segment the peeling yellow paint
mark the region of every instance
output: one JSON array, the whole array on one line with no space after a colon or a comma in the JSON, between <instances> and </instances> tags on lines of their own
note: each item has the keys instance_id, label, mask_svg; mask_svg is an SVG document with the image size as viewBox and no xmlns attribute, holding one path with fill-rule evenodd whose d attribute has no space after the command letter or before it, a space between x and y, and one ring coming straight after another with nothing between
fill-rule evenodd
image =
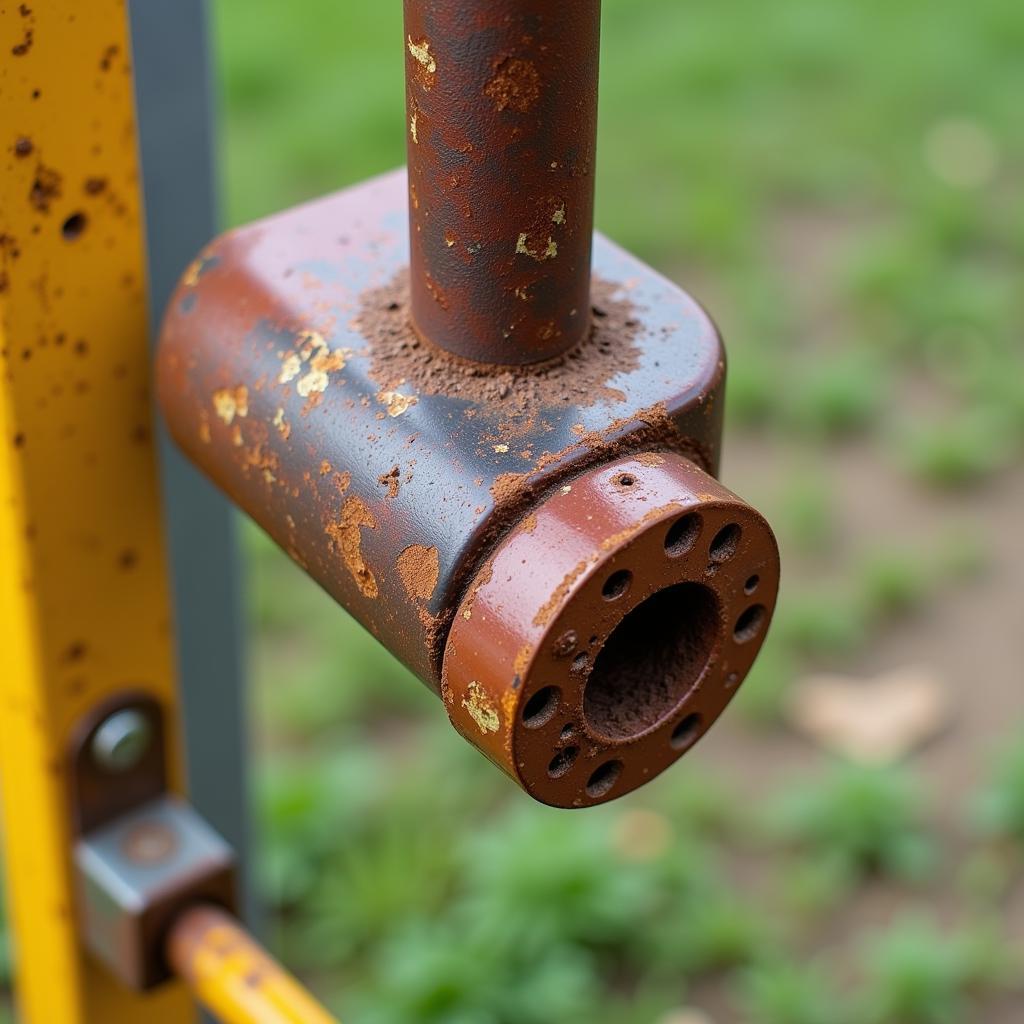
<instances>
[{"instance_id":1,"label":"peeling yellow paint","mask_svg":"<svg viewBox=\"0 0 1024 1024\"><path fill-rule=\"evenodd\" d=\"M549 259L557 257L558 251L557 243L549 236L543 252L539 252L535 249L530 249L528 243L529 235L527 232L519 233L515 249L516 255L526 255L540 262Z\"/></svg>"},{"instance_id":2,"label":"peeling yellow paint","mask_svg":"<svg viewBox=\"0 0 1024 1024\"><path fill-rule=\"evenodd\" d=\"M418 398L414 396L408 396L396 391L389 391L378 393L377 400L386 406L388 416L394 418L401 415L418 402Z\"/></svg>"},{"instance_id":3,"label":"peeling yellow paint","mask_svg":"<svg viewBox=\"0 0 1024 1024\"><path fill-rule=\"evenodd\" d=\"M414 111L410 119L410 134L414 143L418 144L418 137L417 120L418 116L417 112Z\"/></svg>"},{"instance_id":4,"label":"peeling yellow paint","mask_svg":"<svg viewBox=\"0 0 1024 1024\"><path fill-rule=\"evenodd\" d=\"M341 348L331 351L328 344L321 333L316 331L303 331L297 337L299 347L298 351L289 353L282 362L282 368L278 378L279 383L286 384L299 377L296 387L297 393L302 397L308 397L312 394L324 392L329 384L329 373L344 368L353 350L346 348ZM309 364L309 369L300 377L304 364Z\"/></svg>"},{"instance_id":5,"label":"peeling yellow paint","mask_svg":"<svg viewBox=\"0 0 1024 1024\"><path fill-rule=\"evenodd\" d=\"M468 687L468 696L463 698L462 705L467 711L483 734L498 732L500 725L500 720L492 699L478 681L471 681Z\"/></svg>"},{"instance_id":6,"label":"peeling yellow paint","mask_svg":"<svg viewBox=\"0 0 1024 1024\"><path fill-rule=\"evenodd\" d=\"M509 444L498 444L493 446L494 453L503 454L509 451Z\"/></svg>"},{"instance_id":7,"label":"peeling yellow paint","mask_svg":"<svg viewBox=\"0 0 1024 1024\"><path fill-rule=\"evenodd\" d=\"M329 382L329 378L326 372L314 368L310 370L296 382L296 391L300 397L306 398L315 393L321 393L325 391Z\"/></svg>"},{"instance_id":8,"label":"peeling yellow paint","mask_svg":"<svg viewBox=\"0 0 1024 1024\"><path fill-rule=\"evenodd\" d=\"M289 438L291 430L290 425L284 417L284 411L283 407L279 407L272 422L274 427L278 430L279 434L286 440Z\"/></svg>"},{"instance_id":9,"label":"peeling yellow paint","mask_svg":"<svg viewBox=\"0 0 1024 1024\"><path fill-rule=\"evenodd\" d=\"M217 415L225 424L230 425L236 416L245 417L248 413L248 390L243 384L237 387L217 389L212 396L212 401Z\"/></svg>"},{"instance_id":10,"label":"peeling yellow paint","mask_svg":"<svg viewBox=\"0 0 1024 1024\"><path fill-rule=\"evenodd\" d=\"M563 202L560 207L553 212L551 221L557 225L562 225L565 223L566 215L566 208Z\"/></svg>"},{"instance_id":11,"label":"peeling yellow paint","mask_svg":"<svg viewBox=\"0 0 1024 1024\"><path fill-rule=\"evenodd\" d=\"M410 54L425 68L428 73L432 74L436 72L437 68L436 62L434 58L429 52L429 41L424 40L420 43L414 42L411 36L408 37L408 49Z\"/></svg>"},{"instance_id":12,"label":"peeling yellow paint","mask_svg":"<svg viewBox=\"0 0 1024 1024\"><path fill-rule=\"evenodd\" d=\"M293 352L288 355L282 362L282 368L277 382L284 384L288 383L300 374L302 365L299 355Z\"/></svg>"}]
</instances>

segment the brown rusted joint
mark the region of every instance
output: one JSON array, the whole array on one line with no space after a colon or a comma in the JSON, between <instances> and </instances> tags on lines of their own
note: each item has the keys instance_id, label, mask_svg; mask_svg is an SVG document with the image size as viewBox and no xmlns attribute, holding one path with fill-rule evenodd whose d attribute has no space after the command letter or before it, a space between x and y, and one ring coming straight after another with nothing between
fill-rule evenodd
<instances>
[{"instance_id":1,"label":"brown rusted joint","mask_svg":"<svg viewBox=\"0 0 1024 1024\"><path fill-rule=\"evenodd\" d=\"M777 548L768 525L758 513L683 457L668 453L644 452L591 469L557 491L513 528L484 566L459 607L445 651L442 695L454 725L530 793L544 802L566 807L582 807L624 794L655 777L693 745L719 715L750 668L774 608L779 569Z\"/></svg>"},{"instance_id":2,"label":"brown rusted joint","mask_svg":"<svg viewBox=\"0 0 1024 1024\"><path fill-rule=\"evenodd\" d=\"M523 364L549 359L577 346L589 330L600 10L600 0L553 3L548 0L405 0L411 277L411 315L419 334L440 347L466 358L494 364Z\"/></svg>"}]
</instances>

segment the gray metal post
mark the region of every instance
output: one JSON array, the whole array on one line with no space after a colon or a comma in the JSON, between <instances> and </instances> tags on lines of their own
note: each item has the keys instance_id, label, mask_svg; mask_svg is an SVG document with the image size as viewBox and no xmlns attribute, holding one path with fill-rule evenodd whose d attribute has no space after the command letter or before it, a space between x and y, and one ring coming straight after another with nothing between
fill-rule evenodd
<instances>
[{"instance_id":1,"label":"gray metal post","mask_svg":"<svg viewBox=\"0 0 1024 1024\"><path fill-rule=\"evenodd\" d=\"M245 766L246 731L235 515L228 502L180 455L161 429L160 445L161 475L174 595L178 657L190 796L195 807L231 843L241 858L243 884L250 836ZM148 252L151 331L154 340L165 304L181 271L217 230L206 0L129 0ZM244 886L243 907L253 910L248 886Z\"/></svg>"}]
</instances>

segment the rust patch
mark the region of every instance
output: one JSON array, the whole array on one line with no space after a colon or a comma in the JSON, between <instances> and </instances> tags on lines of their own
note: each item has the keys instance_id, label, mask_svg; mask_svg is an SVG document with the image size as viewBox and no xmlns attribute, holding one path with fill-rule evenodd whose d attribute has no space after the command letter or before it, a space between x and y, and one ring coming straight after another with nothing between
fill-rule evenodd
<instances>
[{"instance_id":1,"label":"rust patch","mask_svg":"<svg viewBox=\"0 0 1024 1024\"><path fill-rule=\"evenodd\" d=\"M389 471L378 476L378 483L388 488L388 492L387 497L391 499L397 497L400 487L400 466L394 465Z\"/></svg>"},{"instance_id":2,"label":"rust patch","mask_svg":"<svg viewBox=\"0 0 1024 1024\"><path fill-rule=\"evenodd\" d=\"M346 566L363 595L369 598L377 598L379 590L376 580L371 570L366 564L361 551L361 527L376 529L377 523L373 514L360 498L354 496L346 499L339 518L326 526L326 532L340 553Z\"/></svg>"},{"instance_id":3,"label":"rust patch","mask_svg":"<svg viewBox=\"0 0 1024 1024\"><path fill-rule=\"evenodd\" d=\"M236 416L243 417L248 416L248 388L244 385L240 385L234 388L225 388L214 390L212 397L212 402L217 415L225 424L231 425Z\"/></svg>"},{"instance_id":4,"label":"rust patch","mask_svg":"<svg viewBox=\"0 0 1024 1024\"><path fill-rule=\"evenodd\" d=\"M382 388L382 394L395 393L405 382L424 394L453 394L485 407L500 403L512 418L531 422L539 408L570 403L584 408L600 401L622 400L621 393L607 385L616 375L636 370L640 357L637 339L641 325L632 302L622 296L621 285L595 278L592 287L592 327L582 342L568 353L548 362L523 366L496 366L472 362L445 351L420 338L410 324L408 272L403 270L388 284L364 293L356 324L370 343L371 375Z\"/></svg>"},{"instance_id":5,"label":"rust patch","mask_svg":"<svg viewBox=\"0 0 1024 1024\"><path fill-rule=\"evenodd\" d=\"M42 213L49 212L51 202L61 196L62 176L55 170L40 163L37 167L35 176L29 192L29 201L33 208Z\"/></svg>"},{"instance_id":6,"label":"rust patch","mask_svg":"<svg viewBox=\"0 0 1024 1024\"><path fill-rule=\"evenodd\" d=\"M415 544L407 547L399 554L397 562L398 571L407 593L414 600L429 600L435 590L439 576L439 553L437 548Z\"/></svg>"},{"instance_id":7,"label":"rust patch","mask_svg":"<svg viewBox=\"0 0 1024 1024\"><path fill-rule=\"evenodd\" d=\"M515 58L506 57L498 58L494 65L494 75L484 87L484 95L491 99L499 112L509 109L522 113L528 112L536 103L540 96L541 77L532 61Z\"/></svg>"}]
</instances>

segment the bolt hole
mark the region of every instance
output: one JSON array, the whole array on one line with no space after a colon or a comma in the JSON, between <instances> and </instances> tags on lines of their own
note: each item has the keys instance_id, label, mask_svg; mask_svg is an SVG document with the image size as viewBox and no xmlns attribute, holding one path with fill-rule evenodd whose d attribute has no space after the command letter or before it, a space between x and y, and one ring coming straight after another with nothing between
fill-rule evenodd
<instances>
[{"instance_id":1,"label":"bolt hole","mask_svg":"<svg viewBox=\"0 0 1024 1024\"><path fill-rule=\"evenodd\" d=\"M600 798L609 793L621 775L623 764L621 760L611 760L600 765L591 775L586 784L586 794L592 798Z\"/></svg>"},{"instance_id":2,"label":"bolt hole","mask_svg":"<svg viewBox=\"0 0 1024 1024\"><path fill-rule=\"evenodd\" d=\"M555 686L547 686L533 694L527 702L522 713L523 724L528 728L535 729L542 727L552 718L560 702L561 692L560 688Z\"/></svg>"},{"instance_id":3,"label":"bolt hole","mask_svg":"<svg viewBox=\"0 0 1024 1024\"><path fill-rule=\"evenodd\" d=\"M627 473L621 473L613 477L612 483L616 486L622 488L632 488L636 482L635 477L631 474Z\"/></svg>"},{"instance_id":4,"label":"bolt hole","mask_svg":"<svg viewBox=\"0 0 1024 1024\"><path fill-rule=\"evenodd\" d=\"M571 746L565 748L557 753L552 759L548 767L548 775L552 778L558 778L566 774L572 767L579 753L579 748L575 746Z\"/></svg>"},{"instance_id":5,"label":"bolt hole","mask_svg":"<svg viewBox=\"0 0 1024 1024\"><path fill-rule=\"evenodd\" d=\"M562 742L566 742L574 737L576 730L574 723L567 723L562 729L560 733L560 739Z\"/></svg>"},{"instance_id":6,"label":"bolt hole","mask_svg":"<svg viewBox=\"0 0 1024 1024\"><path fill-rule=\"evenodd\" d=\"M592 306L592 312L595 317L601 319L605 318L607 316L607 312L603 309L597 306Z\"/></svg>"},{"instance_id":7,"label":"bolt hole","mask_svg":"<svg viewBox=\"0 0 1024 1024\"><path fill-rule=\"evenodd\" d=\"M748 578L744 585L744 590L745 594L750 595L754 593L760 582L759 575L755 574Z\"/></svg>"},{"instance_id":8,"label":"bolt hole","mask_svg":"<svg viewBox=\"0 0 1024 1024\"><path fill-rule=\"evenodd\" d=\"M712 562L719 563L726 561L735 554L741 534L741 528L736 524L728 524L716 534L710 546L709 554Z\"/></svg>"},{"instance_id":9,"label":"bolt hole","mask_svg":"<svg viewBox=\"0 0 1024 1024\"><path fill-rule=\"evenodd\" d=\"M669 557L679 557L691 549L696 540L701 528L701 517L695 513L690 513L675 521L666 534L664 545L666 553Z\"/></svg>"},{"instance_id":10,"label":"bolt hole","mask_svg":"<svg viewBox=\"0 0 1024 1024\"><path fill-rule=\"evenodd\" d=\"M68 241L75 241L84 231L87 224L87 220L86 215L80 212L76 212L67 218L62 224L61 231L63 238Z\"/></svg>"},{"instance_id":11,"label":"bolt hole","mask_svg":"<svg viewBox=\"0 0 1024 1024\"><path fill-rule=\"evenodd\" d=\"M606 580L602 589L602 595L606 601L613 601L622 597L630 587L633 575L631 571L624 569L615 572Z\"/></svg>"},{"instance_id":12,"label":"bolt hole","mask_svg":"<svg viewBox=\"0 0 1024 1024\"><path fill-rule=\"evenodd\" d=\"M683 750L689 747L698 737L702 722L702 716L698 713L691 713L685 717L677 724L670 737L670 746L676 750Z\"/></svg>"},{"instance_id":13,"label":"bolt hole","mask_svg":"<svg viewBox=\"0 0 1024 1024\"><path fill-rule=\"evenodd\" d=\"M763 605L757 604L749 607L741 614L735 625L733 635L736 643L744 643L753 639L758 635L762 628L767 611Z\"/></svg>"},{"instance_id":14,"label":"bolt hole","mask_svg":"<svg viewBox=\"0 0 1024 1024\"><path fill-rule=\"evenodd\" d=\"M581 653L574 658L571 664L571 670L573 673L582 674L586 672L589 666L589 656L585 653Z\"/></svg>"},{"instance_id":15,"label":"bolt hole","mask_svg":"<svg viewBox=\"0 0 1024 1024\"><path fill-rule=\"evenodd\" d=\"M400 305L398 302L392 301L386 307L388 311L394 312L400 310Z\"/></svg>"}]
</instances>

